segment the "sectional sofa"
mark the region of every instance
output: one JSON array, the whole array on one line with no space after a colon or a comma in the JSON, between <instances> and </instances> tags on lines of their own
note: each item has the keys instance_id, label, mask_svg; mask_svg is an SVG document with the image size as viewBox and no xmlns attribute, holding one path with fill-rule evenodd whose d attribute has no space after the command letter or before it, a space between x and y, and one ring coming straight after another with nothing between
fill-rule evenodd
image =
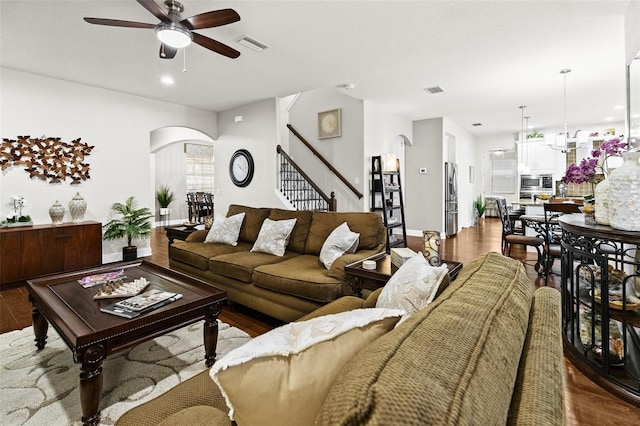
<instances>
[{"instance_id":1,"label":"sectional sofa","mask_svg":"<svg viewBox=\"0 0 640 426\"><path fill-rule=\"evenodd\" d=\"M174 242L169 249L169 263L171 268L201 279L219 288L226 290L229 300L286 322L293 321L314 310L341 297L353 293L346 279L344 268L347 264L385 250L386 235L380 214L365 212L326 212L296 211L273 208L258 208L231 204L226 216L230 217L241 213L245 214L240 231L237 245L204 242L208 232L204 230L194 232L183 242ZM266 218L275 221L297 219L283 256L251 251ZM355 253L345 254L334 261L328 269L319 261L319 255L328 236L345 221L352 232L359 233L359 241Z\"/></svg>"},{"instance_id":2,"label":"sectional sofa","mask_svg":"<svg viewBox=\"0 0 640 426\"><path fill-rule=\"evenodd\" d=\"M560 295L557 290L546 287L534 291L521 263L497 253L489 253L464 266L457 278L430 304L390 331L384 333L353 355L339 371L322 400L316 402L317 410L306 424L329 425L445 425L565 425L566 421L563 394L563 360L560 312ZM223 395L207 370L180 384L165 394L125 413L117 422L118 426L172 425L230 425L229 411ZM229 384L244 401L235 401L237 421L241 402L257 415L259 420L240 424L290 424L286 415L269 421L271 411L301 408L297 395L285 395L291 402L265 406L264 401L254 397L252 392L256 387L274 392L287 392L273 383L276 372L271 370L257 377L259 386L243 386L247 377L258 373L251 370ZM326 305L297 322L299 335L304 335L304 326L316 319L343 311L363 312L376 305L377 291L364 300L347 296ZM318 387L314 378L324 376L339 354L352 340L341 341L339 337L331 340L332 354L304 372L305 391ZM305 351L294 356L283 352L279 368L294 369L295 356L307 356Z\"/></svg>"}]
</instances>

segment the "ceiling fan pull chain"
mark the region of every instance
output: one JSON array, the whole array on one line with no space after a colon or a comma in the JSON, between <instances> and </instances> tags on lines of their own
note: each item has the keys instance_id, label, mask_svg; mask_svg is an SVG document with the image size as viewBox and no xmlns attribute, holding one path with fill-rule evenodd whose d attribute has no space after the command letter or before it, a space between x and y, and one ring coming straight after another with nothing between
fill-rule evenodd
<instances>
[{"instance_id":1,"label":"ceiling fan pull chain","mask_svg":"<svg viewBox=\"0 0 640 426\"><path fill-rule=\"evenodd\" d=\"M166 56L165 51L165 47L164 43L161 43L161 51L160 56L164 58Z\"/></svg>"},{"instance_id":2,"label":"ceiling fan pull chain","mask_svg":"<svg viewBox=\"0 0 640 426\"><path fill-rule=\"evenodd\" d=\"M186 48L183 48L183 73L187 71L186 66Z\"/></svg>"}]
</instances>

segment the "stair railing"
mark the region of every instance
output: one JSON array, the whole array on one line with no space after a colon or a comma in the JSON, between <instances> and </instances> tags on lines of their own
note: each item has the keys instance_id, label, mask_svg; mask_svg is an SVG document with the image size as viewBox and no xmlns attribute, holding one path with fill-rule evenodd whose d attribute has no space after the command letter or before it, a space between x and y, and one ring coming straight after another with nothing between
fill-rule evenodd
<instances>
[{"instance_id":1,"label":"stair railing","mask_svg":"<svg viewBox=\"0 0 640 426\"><path fill-rule=\"evenodd\" d=\"M363 197L363 194L361 193L332 165L294 128L291 124L287 124L288 129L320 160L323 164L351 190L359 199Z\"/></svg>"},{"instance_id":2,"label":"stair railing","mask_svg":"<svg viewBox=\"0 0 640 426\"><path fill-rule=\"evenodd\" d=\"M292 204L298 210L325 211L337 211L337 202L334 191L328 197L295 162L278 144L277 151L280 156L280 169L279 173L280 179L280 191Z\"/></svg>"}]
</instances>

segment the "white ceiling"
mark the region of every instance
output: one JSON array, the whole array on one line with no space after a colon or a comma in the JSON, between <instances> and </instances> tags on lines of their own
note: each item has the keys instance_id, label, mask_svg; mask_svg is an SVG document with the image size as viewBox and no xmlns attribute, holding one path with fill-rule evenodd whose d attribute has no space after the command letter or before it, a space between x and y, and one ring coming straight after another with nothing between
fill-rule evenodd
<instances>
[{"instance_id":1,"label":"white ceiling","mask_svg":"<svg viewBox=\"0 0 640 426\"><path fill-rule=\"evenodd\" d=\"M563 78L558 72L565 67L573 69L567 78L567 120L570 132L580 125L624 120L625 88L624 17L629 1L184 1L183 18L216 9L231 7L239 13L241 21L222 27L196 31L230 45L241 52L239 59L229 59L193 44L186 49L186 73L181 52L172 60L158 59L159 44L152 30L97 26L83 22L83 16L156 23L157 19L134 0L100 1L0 1L0 63L4 67L219 112L266 98L286 96L298 92L350 83L356 86L348 95L371 102L413 120L445 116L476 136L519 131L521 123L519 105L526 105L530 125L537 129L563 126ZM259 54L235 42L246 34L272 47ZM164 74L174 76L175 84L167 88L159 81ZM445 93L429 95L422 88L439 85ZM480 121L481 127L470 126Z\"/></svg>"}]
</instances>

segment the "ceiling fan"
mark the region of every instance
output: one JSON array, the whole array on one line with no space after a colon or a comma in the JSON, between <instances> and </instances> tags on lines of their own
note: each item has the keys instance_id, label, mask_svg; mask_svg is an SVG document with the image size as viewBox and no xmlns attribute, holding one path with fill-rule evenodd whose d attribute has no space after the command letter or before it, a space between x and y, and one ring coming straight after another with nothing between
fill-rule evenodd
<instances>
[{"instance_id":1,"label":"ceiling fan","mask_svg":"<svg viewBox=\"0 0 640 426\"><path fill-rule=\"evenodd\" d=\"M111 26L132 28L155 29L157 37L161 41L160 52L160 58L167 59L174 58L178 49L188 46L192 41L197 44L219 54L232 58L240 57L240 52L218 41L194 32L196 30L226 25L240 20L238 13L232 9L224 9L202 13L185 19L181 18L180 14L184 9L182 4L174 0L166 0L164 4L169 12L165 12L154 0L135 0L162 22L156 24L152 24L121 20L84 17L85 21L92 24Z\"/></svg>"}]
</instances>

